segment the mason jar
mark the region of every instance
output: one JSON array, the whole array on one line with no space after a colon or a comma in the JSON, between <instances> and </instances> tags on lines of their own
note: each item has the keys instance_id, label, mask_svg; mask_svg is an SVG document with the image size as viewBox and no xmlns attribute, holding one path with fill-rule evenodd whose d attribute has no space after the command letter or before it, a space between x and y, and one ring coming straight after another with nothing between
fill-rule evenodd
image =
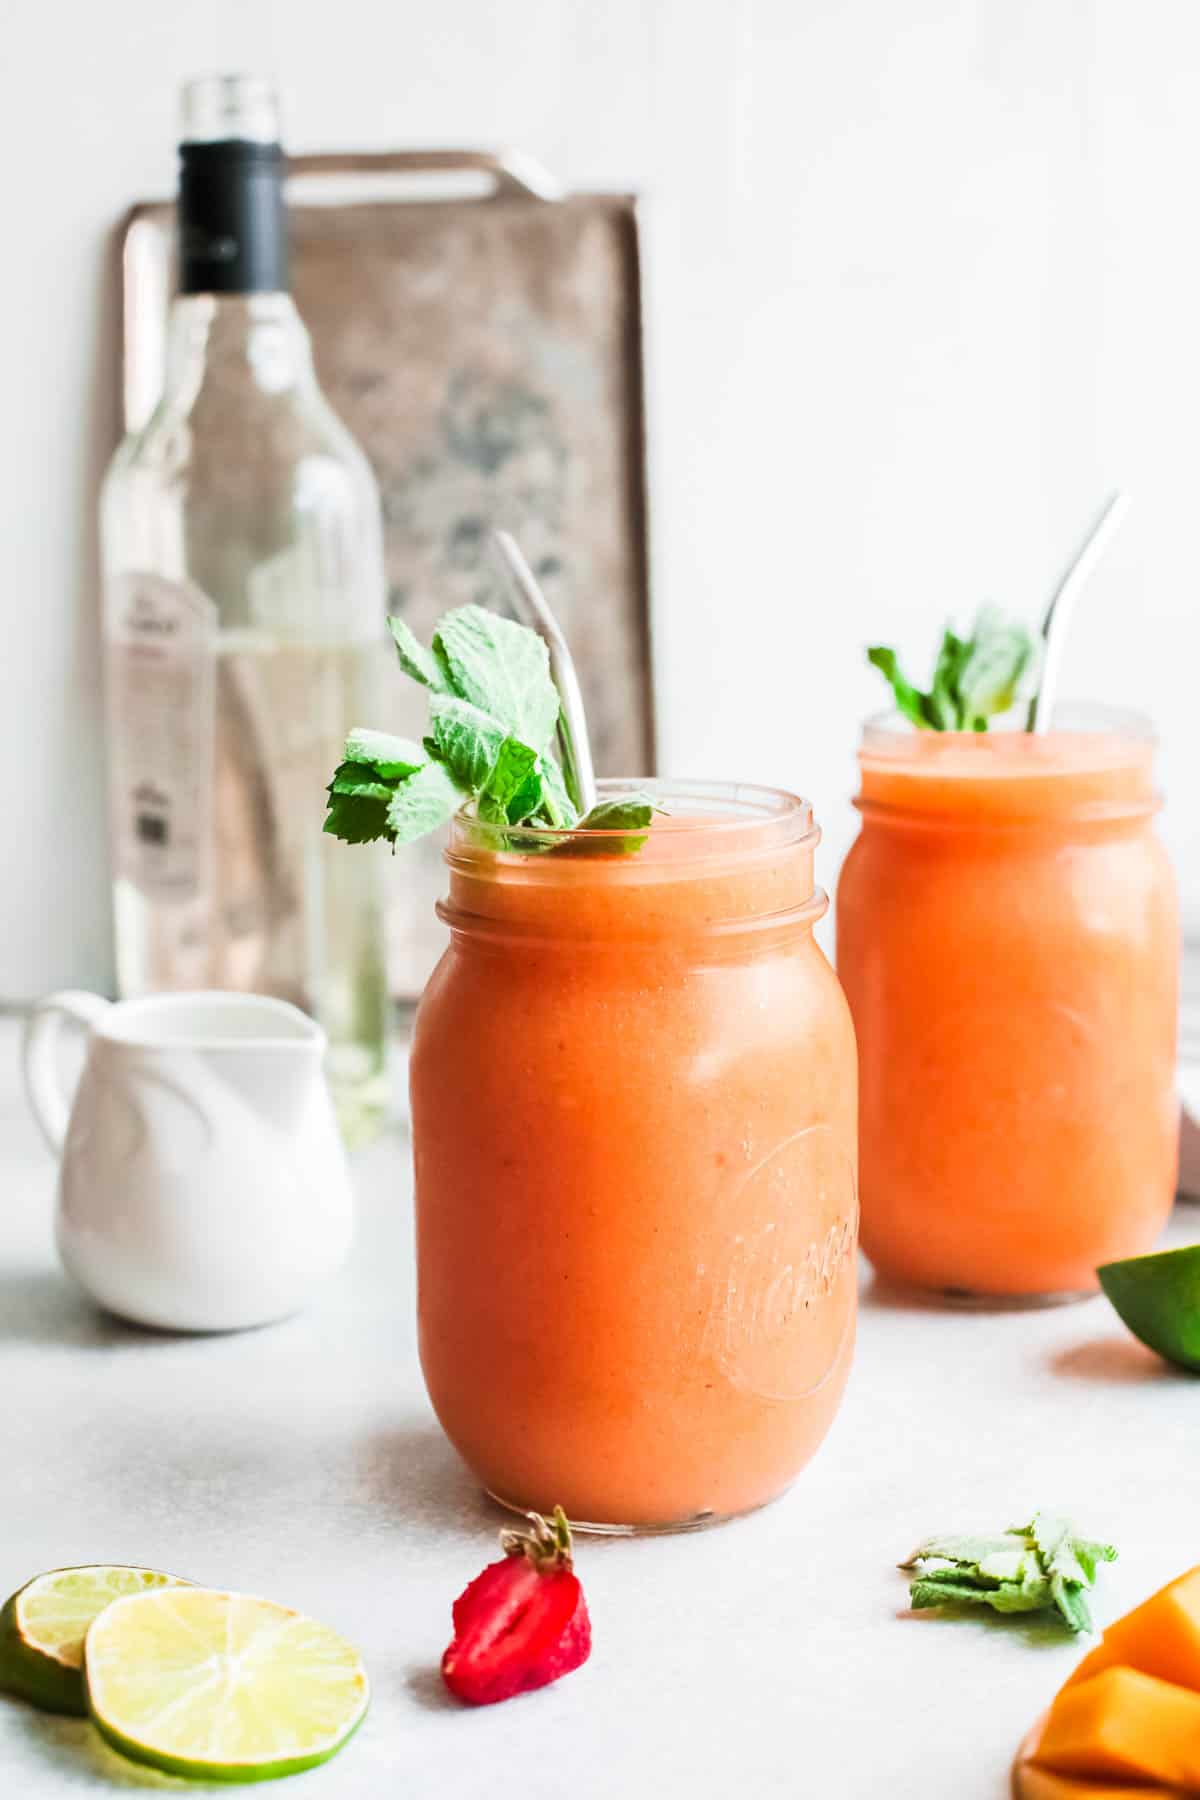
<instances>
[{"instance_id":1,"label":"mason jar","mask_svg":"<svg viewBox=\"0 0 1200 1800\"><path fill-rule=\"evenodd\" d=\"M1149 727L1137 717L1093 708L1066 714L1046 736L1003 730L979 734L916 732L892 717L867 725L860 752L862 829L843 869L838 892L838 967L855 1022L860 1055L863 1248L880 1274L945 1296L1039 1301L1093 1293L1099 1264L1149 1250L1173 1205L1178 1143L1176 1060L1179 924L1173 872L1155 831L1154 742Z\"/></svg>"},{"instance_id":2,"label":"mason jar","mask_svg":"<svg viewBox=\"0 0 1200 1800\"><path fill-rule=\"evenodd\" d=\"M808 804L786 793L745 786L646 783L659 809L648 834L535 831L504 839L464 814L453 824L445 917L452 940L418 1008L411 1063L421 1359L431 1399L447 1434L493 1497L517 1509L563 1507L577 1524L610 1530L684 1529L757 1507L785 1489L821 1443L838 1405L852 1356L856 1291L856 1073L852 1024L838 981L812 935L827 902L812 878L817 833Z\"/></svg>"}]
</instances>

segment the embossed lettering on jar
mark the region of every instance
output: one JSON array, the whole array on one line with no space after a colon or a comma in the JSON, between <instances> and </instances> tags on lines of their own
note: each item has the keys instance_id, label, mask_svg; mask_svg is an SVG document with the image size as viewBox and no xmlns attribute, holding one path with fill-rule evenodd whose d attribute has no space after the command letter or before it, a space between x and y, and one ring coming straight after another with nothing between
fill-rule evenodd
<instances>
[{"instance_id":1,"label":"embossed lettering on jar","mask_svg":"<svg viewBox=\"0 0 1200 1800\"><path fill-rule=\"evenodd\" d=\"M544 1510L560 1502L573 1519L608 1529L679 1528L744 1511L780 1494L816 1450L835 1413L851 1360L855 1317L856 1077L852 1024L838 982L811 934L827 903L812 881L816 833L807 804L773 790L674 785L656 790L660 811L646 842L630 854L593 834L541 834L536 848L517 853L488 844L467 819L456 823L449 853L451 944L419 1007L412 1062L421 1356L431 1397L445 1430L488 1489L508 1504Z\"/></svg>"}]
</instances>

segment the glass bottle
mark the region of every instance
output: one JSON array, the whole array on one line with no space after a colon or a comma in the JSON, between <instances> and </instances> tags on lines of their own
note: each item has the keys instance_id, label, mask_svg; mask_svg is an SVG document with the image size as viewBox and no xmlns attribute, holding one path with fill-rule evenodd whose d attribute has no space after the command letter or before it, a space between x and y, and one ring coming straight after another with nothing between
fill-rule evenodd
<instances>
[{"instance_id":1,"label":"glass bottle","mask_svg":"<svg viewBox=\"0 0 1200 1800\"><path fill-rule=\"evenodd\" d=\"M383 644L385 601L379 495L367 460L320 393L308 335L288 292L282 155L274 93L265 81L217 76L185 88L179 207L179 289L171 314L164 393L148 422L121 444L106 478L101 504L112 853L119 985L123 996L176 987L242 989L279 995L312 1011L329 1033L330 1076L348 1136L366 1136L384 1110L387 1003L378 858L345 856L321 831L324 788L350 726L377 715L371 693Z\"/></svg>"}]
</instances>

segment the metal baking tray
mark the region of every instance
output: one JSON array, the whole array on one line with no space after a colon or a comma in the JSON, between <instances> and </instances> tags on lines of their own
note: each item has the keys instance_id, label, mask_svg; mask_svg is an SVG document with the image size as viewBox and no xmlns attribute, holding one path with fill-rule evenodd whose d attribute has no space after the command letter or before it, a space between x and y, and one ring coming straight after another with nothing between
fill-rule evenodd
<instances>
[{"instance_id":1,"label":"metal baking tray","mask_svg":"<svg viewBox=\"0 0 1200 1800\"><path fill-rule=\"evenodd\" d=\"M655 772L647 546L640 264L635 197L627 194L568 194L523 155L445 150L303 156L290 160L288 189L293 291L312 336L319 379L329 399L373 462L382 492L389 605L425 637L441 611L471 599L504 604L485 546L488 529L503 524L519 538L569 636L580 667L599 772L629 775ZM129 429L143 424L161 393L167 311L174 285L173 204L147 201L132 208L123 237L124 415ZM393 989L405 999L418 993L443 941L431 907L443 883L438 848L425 844L394 858L389 936ZM395 729L413 729L405 710L416 704L398 675L389 687ZM414 188L433 181L435 197L416 197Z\"/></svg>"}]
</instances>

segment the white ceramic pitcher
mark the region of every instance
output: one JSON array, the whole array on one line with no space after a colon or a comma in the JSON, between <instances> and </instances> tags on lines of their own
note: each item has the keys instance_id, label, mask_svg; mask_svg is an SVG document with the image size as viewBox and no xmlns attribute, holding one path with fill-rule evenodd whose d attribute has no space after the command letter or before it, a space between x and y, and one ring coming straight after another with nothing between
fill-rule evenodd
<instances>
[{"instance_id":1,"label":"white ceramic pitcher","mask_svg":"<svg viewBox=\"0 0 1200 1800\"><path fill-rule=\"evenodd\" d=\"M268 997L215 992L165 994L113 1005L89 993L64 991L36 1005L25 1032L24 1063L29 1101L50 1148L61 1160L56 1231L59 1252L68 1271L101 1306L138 1323L171 1330L224 1331L264 1324L295 1311L344 1260L352 1237L352 1201L346 1162L323 1071L325 1033L296 1007ZM66 1018L88 1028L87 1057L72 1105L62 1093L55 1044Z\"/></svg>"}]
</instances>

